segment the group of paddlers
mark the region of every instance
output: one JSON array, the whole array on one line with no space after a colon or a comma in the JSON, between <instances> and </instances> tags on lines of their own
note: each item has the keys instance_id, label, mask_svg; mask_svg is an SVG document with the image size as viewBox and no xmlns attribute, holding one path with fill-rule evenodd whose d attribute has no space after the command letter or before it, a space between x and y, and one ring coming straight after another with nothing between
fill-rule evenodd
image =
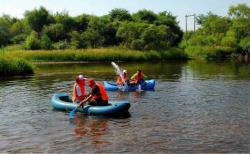
<instances>
[{"instance_id":1,"label":"group of paddlers","mask_svg":"<svg viewBox=\"0 0 250 154\"><path fill-rule=\"evenodd\" d=\"M72 99L73 103L75 103L79 104L79 106L83 107L86 102L87 104L87 101L90 105L99 106L104 106L108 105L108 99L109 99L106 91L105 88L102 83L98 82L95 82L94 79L88 79L83 77L85 76L81 75L77 75L75 79L75 82L73 88ZM128 85L135 85L143 83L144 81L145 76L142 70L137 70L137 71L131 78L131 80L129 80L128 74L126 70L123 70L122 74L119 75L117 79L117 83L118 85L122 85L125 83L124 82ZM88 93L85 93L85 81L91 89L92 90Z\"/></svg>"}]
</instances>

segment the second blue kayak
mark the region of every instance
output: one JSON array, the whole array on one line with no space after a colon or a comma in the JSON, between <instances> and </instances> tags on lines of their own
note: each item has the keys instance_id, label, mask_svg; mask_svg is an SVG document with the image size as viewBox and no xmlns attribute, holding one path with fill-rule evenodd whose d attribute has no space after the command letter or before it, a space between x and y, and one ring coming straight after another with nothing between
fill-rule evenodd
<instances>
[{"instance_id":1,"label":"second blue kayak","mask_svg":"<svg viewBox=\"0 0 250 154\"><path fill-rule=\"evenodd\" d=\"M124 91L134 91L138 90L139 86L139 85L128 86L128 87L123 86L119 86L114 82L103 81L104 86L106 90L111 91L115 91L119 90ZM146 81L142 84L141 85L141 90L144 90L153 91L155 86L155 80L144 80Z\"/></svg>"}]
</instances>

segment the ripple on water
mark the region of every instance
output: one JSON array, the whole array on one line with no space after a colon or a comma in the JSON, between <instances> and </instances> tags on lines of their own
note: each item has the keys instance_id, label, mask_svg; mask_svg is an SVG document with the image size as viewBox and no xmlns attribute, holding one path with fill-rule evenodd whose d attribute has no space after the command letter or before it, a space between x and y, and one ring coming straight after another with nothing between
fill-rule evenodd
<instances>
[{"instance_id":1,"label":"ripple on water","mask_svg":"<svg viewBox=\"0 0 250 154\"><path fill-rule=\"evenodd\" d=\"M157 85L154 92L131 93L125 93L109 92L110 99L128 99L131 104L130 111L128 115L117 117L89 117L82 114L78 114L73 121L69 121L68 113L56 111L51 108L49 101L54 92L71 92L75 72L40 75L33 76L26 78L18 78L0 82L0 152L21 153L39 152L52 153L98 153L150 153L161 152L165 153L169 152L178 153L220 153L224 152L231 153L250 153L249 107L250 103L249 97L250 93L249 77L241 77L227 72L223 74L224 68L220 74L212 74L215 72L200 72L191 67L184 65L162 64L152 69L147 65L144 69L149 76L157 79ZM90 73L86 70L82 71L88 76L96 77L101 80L106 79L112 79L109 72L103 69L97 73Z\"/></svg>"}]
</instances>

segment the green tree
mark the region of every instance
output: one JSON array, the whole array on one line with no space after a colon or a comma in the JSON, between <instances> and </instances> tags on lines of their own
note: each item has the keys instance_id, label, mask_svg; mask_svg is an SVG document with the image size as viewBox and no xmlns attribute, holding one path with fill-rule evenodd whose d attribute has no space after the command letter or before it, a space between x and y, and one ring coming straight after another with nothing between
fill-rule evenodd
<instances>
[{"instance_id":1,"label":"green tree","mask_svg":"<svg viewBox=\"0 0 250 154\"><path fill-rule=\"evenodd\" d=\"M13 36L11 32L11 27L17 20L16 18L12 18L8 15L2 15L4 16L0 17L0 47L8 44L11 43L11 39Z\"/></svg>"},{"instance_id":2,"label":"green tree","mask_svg":"<svg viewBox=\"0 0 250 154\"><path fill-rule=\"evenodd\" d=\"M88 29L83 33L84 41L85 39L87 43L90 47L94 48L99 47L103 45L105 40L103 36L102 35L101 36L99 32L92 29Z\"/></svg>"},{"instance_id":3,"label":"green tree","mask_svg":"<svg viewBox=\"0 0 250 154\"><path fill-rule=\"evenodd\" d=\"M109 14L111 21L116 21L114 20L123 21L130 21L132 20L132 16L130 14L126 9L117 8L112 10L111 10Z\"/></svg>"},{"instance_id":4,"label":"green tree","mask_svg":"<svg viewBox=\"0 0 250 154\"><path fill-rule=\"evenodd\" d=\"M202 29L205 35L209 34L210 36L210 34L219 33L223 33L225 34L228 30L230 26L230 22L226 17L222 17L213 15L210 16L209 15L205 21L204 21L202 25Z\"/></svg>"},{"instance_id":5,"label":"green tree","mask_svg":"<svg viewBox=\"0 0 250 154\"><path fill-rule=\"evenodd\" d=\"M250 37L246 37L242 39L241 38L240 44L239 44L241 48L242 48L244 52L249 52L250 54Z\"/></svg>"},{"instance_id":6,"label":"green tree","mask_svg":"<svg viewBox=\"0 0 250 154\"><path fill-rule=\"evenodd\" d=\"M174 17L170 12L165 11L158 13L157 20L156 19L155 23L157 26L163 25L167 26L169 30L167 31L172 31L173 34L175 34L174 40L172 40L171 44L174 46L178 45L181 41L183 36L183 33L179 26L175 15ZM172 39L174 38L172 37L171 37Z\"/></svg>"},{"instance_id":7,"label":"green tree","mask_svg":"<svg viewBox=\"0 0 250 154\"><path fill-rule=\"evenodd\" d=\"M250 7L246 4L239 4L235 6L231 6L229 9L228 13L230 17L240 19L238 18L242 18L250 20Z\"/></svg>"},{"instance_id":8,"label":"green tree","mask_svg":"<svg viewBox=\"0 0 250 154\"><path fill-rule=\"evenodd\" d=\"M140 37L144 30L146 28L150 25L145 23L141 23L135 22L137 23L131 22L125 22L123 23L122 23L118 29L117 34L116 32L116 37L121 39L122 40L122 44L125 46L130 48L131 47L131 43L135 40L140 39Z\"/></svg>"},{"instance_id":9,"label":"green tree","mask_svg":"<svg viewBox=\"0 0 250 154\"><path fill-rule=\"evenodd\" d=\"M175 39L176 35L175 35L171 32L167 26L163 25L159 26L152 25L148 27L147 27L144 31L141 36L141 40L143 40L144 45L144 49L149 50L156 49L158 50L165 49L171 46L173 43Z\"/></svg>"},{"instance_id":10,"label":"green tree","mask_svg":"<svg viewBox=\"0 0 250 154\"><path fill-rule=\"evenodd\" d=\"M70 42L71 47L75 49L86 48L88 47L88 43L87 45L88 42L85 40L84 36L76 31L73 31L71 34L71 44Z\"/></svg>"},{"instance_id":11,"label":"green tree","mask_svg":"<svg viewBox=\"0 0 250 154\"><path fill-rule=\"evenodd\" d=\"M75 22L74 18L70 17L67 12L57 12L54 16L55 21L57 24L61 24L62 25L65 32L68 33L72 31L76 26L76 20Z\"/></svg>"},{"instance_id":12,"label":"green tree","mask_svg":"<svg viewBox=\"0 0 250 154\"><path fill-rule=\"evenodd\" d=\"M90 16L86 14L81 14L83 15L80 15L74 18L74 19L76 23L76 29L77 31L81 31L82 32L86 30L88 26Z\"/></svg>"},{"instance_id":13,"label":"green tree","mask_svg":"<svg viewBox=\"0 0 250 154\"><path fill-rule=\"evenodd\" d=\"M31 31L31 29L27 25L24 20L19 20L13 24L10 28L11 35L13 36L11 40L13 44L14 43L20 43L24 42L26 38L29 34Z\"/></svg>"},{"instance_id":14,"label":"green tree","mask_svg":"<svg viewBox=\"0 0 250 154\"><path fill-rule=\"evenodd\" d=\"M107 32L107 27L109 24L109 22L107 18L102 17L98 17L92 16L89 21L87 30L83 33L84 36L89 43L90 46L94 48L96 47L103 46L105 41L105 35Z\"/></svg>"},{"instance_id":15,"label":"green tree","mask_svg":"<svg viewBox=\"0 0 250 154\"><path fill-rule=\"evenodd\" d=\"M58 23L54 24L50 24L49 26L45 26L43 29L43 34L45 34L50 38L51 38L52 41L57 42L61 40L63 40L67 38L67 33L64 28L64 27L61 23Z\"/></svg>"},{"instance_id":16,"label":"green tree","mask_svg":"<svg viewBox=\"0 0 250 154\"><path fill-rule=\"evenodd\" d=\"M231 31L229 30L226 35L221 41L221 45L229 47L237 47L237 42L236 35L234 31Z\"/></svg>"},{"instance_id":17,"label":"green tree","mask_svg":"<svg viewBox=\"0 0 250 154\"><path fill-rule=\"evenodd\" d=\"M157 15L153 12L149 10L143 9L145 10L140 10L134 14L133 15L134 20L138 22L155 23L153 22L157 19Z\"/></svg>"},{"instance_id":18,"label":"green tree","mask_svg":"<svg viewBox=\"0 0 250 154\"><path fill-rule=\"evenodd\" d=\"M49 13L44 7L40 7L39 9L35 9L31 11L26 11L25 14L25 18L27 21L27 22L31 28L32 29L37 32L38 32L38 33L42 31L43 26L47 25L53 22L53 18Z\"/></svg>"}]
</instances>

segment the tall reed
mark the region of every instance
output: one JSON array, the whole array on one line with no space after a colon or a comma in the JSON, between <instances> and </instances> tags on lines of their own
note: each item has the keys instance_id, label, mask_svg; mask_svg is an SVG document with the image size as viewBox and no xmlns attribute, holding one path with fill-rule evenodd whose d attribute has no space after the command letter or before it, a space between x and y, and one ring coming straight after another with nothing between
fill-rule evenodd
<instances>
[{"instance_id":1,"label":"tall reed","mask_svg":"<svg viewBox=\"0 0 250 154\"><path fill-rule=\"evenodd\" d=\"M89 49L75 50L71 49L61 50L35 50L37 51L31 50L20 50L8 52L9 51L5 52L7 57L20 57L27 60L32 61L110 61L114 60L119 61L140 61L155 60L178 59L186 59L187 57L182 50L174 48L167 51L141 51L125 49L109 48L101 48L99 49Z\"/></svg>"},{"instance_id":2,"label":"tall reed","mask_svg":"<svg viewBox=\"0 0 250 154\"><path fill-rule=\"evenodd\" d=\"M33 69L33 65L29 64L27 61L20 59L9 59L2 57L0 57L0 77L6 76L19 75L23 75L32 74L34 73Z\"/></svg>"}]
</instances>

